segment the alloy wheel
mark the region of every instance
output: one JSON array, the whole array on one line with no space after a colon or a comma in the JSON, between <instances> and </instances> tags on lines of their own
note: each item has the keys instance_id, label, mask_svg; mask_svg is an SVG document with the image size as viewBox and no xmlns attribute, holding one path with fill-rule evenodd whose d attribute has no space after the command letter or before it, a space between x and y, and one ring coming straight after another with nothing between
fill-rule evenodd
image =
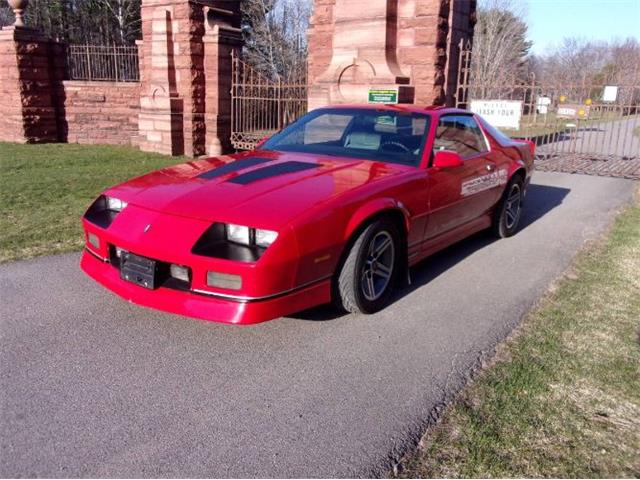
<instances>
[{"instance_id":1,"label":"alloy wheel","mask_svg":"<svg viewBox=\"0 0 640 480\"><path fill-rule=\"evenodd\" d=\"M374 301L381 297L387 288L391 280L393 273L395 258L395 248L393 239L390 233L386 231L379 231L372 239L368 247L367 255L363 263L360 282L363 295L368 301Z\"/></svg>"},{"instance_id":2,"label":"alloy wheel","mask_svg":"<svg viewBox=\"0 0 640 480\"><path fill-rule=\"evenodd\" d=\"M521 214L522 198L520 185L518 183L514 183L509 192L505 206L504 214L505 216L505 225L510 231L518 222Z\"/></svg>"}]
</instances>

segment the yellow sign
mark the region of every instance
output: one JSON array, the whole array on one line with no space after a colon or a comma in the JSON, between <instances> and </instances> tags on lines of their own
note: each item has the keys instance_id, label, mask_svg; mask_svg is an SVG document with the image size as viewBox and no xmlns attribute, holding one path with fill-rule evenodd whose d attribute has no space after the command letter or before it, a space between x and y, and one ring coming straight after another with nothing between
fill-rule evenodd
<instances>
[{"instance_id":1,"label":"yellow sign","mask_svg":"<svg viewBox=\"0 0 640 480\"><path fill-rule=\"evenodd\" d=\"M561 95L559 98L560 103L564 103L566 101L567 97L565 95Z\"/></svg>"}]
</instances>

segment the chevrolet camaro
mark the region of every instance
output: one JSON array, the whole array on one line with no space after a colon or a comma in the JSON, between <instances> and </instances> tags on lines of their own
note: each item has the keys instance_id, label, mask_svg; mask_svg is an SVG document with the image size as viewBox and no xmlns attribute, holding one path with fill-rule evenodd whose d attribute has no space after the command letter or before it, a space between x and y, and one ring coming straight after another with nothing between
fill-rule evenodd
<instances>
[{"instance_id":1,"label":"chevrolet camaro","mask_svg":"<svg viewBox=\"0 0 640 480\"><path fill-rule=\"evenodd\" d=\"M322 108L311 112L262 143L253 151L189 162L157 171L109 188L92 203L82 219L86 243L80 266L87 274L108 289L133 303L192 317L235 324L250 324L277 318L332 301L348 312L373 313L385 307L391 300L394 290L409 278L409 268L435 252L481 230L489 229L500 238L516 233L533 164L534 144L509 138L472 112L442 107L355 105Z\"/></svg>"}]
</instances>

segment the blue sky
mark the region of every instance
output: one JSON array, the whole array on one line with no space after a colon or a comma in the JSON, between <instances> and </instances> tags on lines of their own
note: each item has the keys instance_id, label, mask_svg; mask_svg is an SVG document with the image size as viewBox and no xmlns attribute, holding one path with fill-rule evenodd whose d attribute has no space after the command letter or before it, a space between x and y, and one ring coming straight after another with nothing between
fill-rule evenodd
<instances>
[{"instance_id":1,"label":"blue sky","mask_svg":"<svg viewBox=\"0 0 640 480\"><path fill-rule=\"evenodd\" d=\"M559 44L564 37L576 37L595 40L623 39L630 36L640 39L640 0L526 0L514 0L516 4L522 3L526 14L527 22L529 26L529 39L534 41L533 52L537 54L543 54L548 48Z\"/></svg>"}]
</instances>

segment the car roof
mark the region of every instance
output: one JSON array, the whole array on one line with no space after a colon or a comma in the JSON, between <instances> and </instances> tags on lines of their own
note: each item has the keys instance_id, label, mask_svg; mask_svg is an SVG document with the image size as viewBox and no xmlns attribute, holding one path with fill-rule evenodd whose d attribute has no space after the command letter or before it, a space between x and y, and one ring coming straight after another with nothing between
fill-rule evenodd
<instances>
[{"instance_id":1,"label":"car roof","mask_svg":"<svg viewBox=\"0 0 640 480\"><path fill-rule=\"evenodd\" d=\"M345 109L364 109L375 110L398 111L402 111L416 113L431 113L436 112L440 114L447 113L461 113L470 114L470 111L452 107L432 105L429 106L413 104L337 104L335 105L328 105L322 108Z\"/></svg>"}]
</instances>

